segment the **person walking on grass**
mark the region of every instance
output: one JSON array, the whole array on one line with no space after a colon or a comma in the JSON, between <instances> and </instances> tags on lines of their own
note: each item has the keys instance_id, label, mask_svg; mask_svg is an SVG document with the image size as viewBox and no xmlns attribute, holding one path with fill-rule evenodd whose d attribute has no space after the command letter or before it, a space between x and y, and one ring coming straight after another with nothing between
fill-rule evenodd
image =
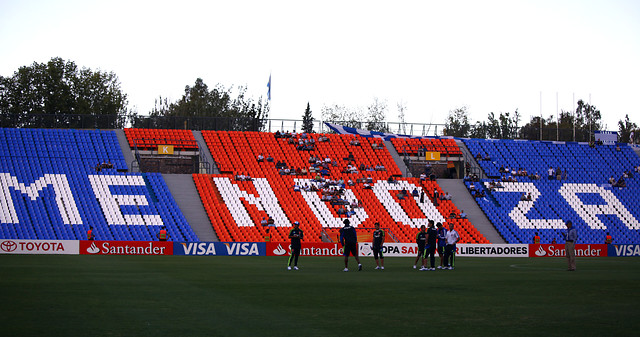
<instances>
[{"instance_id":1,"label":"person walking on grass","mask_svg":"<svg viewBox=\"0 0 640 337\"><path fill-rule=\"evenodd\" d=\"M376 261L376 265L375 269L377 270L379 269L384 270L384 265L383 246L385 239L385 234L384 230L380 229L380 225L377 221L375 224L375 229L373 233L372 249L375 261Z\"/></svg>"},{"instance_id":2,"label":"person walking on grass","mask_svg":"<svg viewBox=\"0 0 640 337\"><path fill-rule=\"evenodd\" d=\"M353 255L355 259L358 264L358 271L362 271L362 265L360 262L358 254L358 246L357 235L354 227L350 226L350 222L349 219L345 219L343 223L344 223L344 227L340 229L339 238L340 238L340 242L343 248L344 262L345 267L343 271L348 272L349 271L348 266L349 255Z\"/></svg>"},{"instance_id":3,"label":"person walking on grass","mask_svg":"<svg viewBox=\"0 0 640 337\"><path fill-rule=\"evenodd\" d=\"M288 237L291 239L291 253L288 261L288 265L287 269L290 270L292 269L292 262L293 264L293 269L298 270L297 264L300 253L301 247L301 241L303 238L303 231L299 227L299 222L295 220L294 224L294 228L290 230Z\"/></svg>"}]
</instances>

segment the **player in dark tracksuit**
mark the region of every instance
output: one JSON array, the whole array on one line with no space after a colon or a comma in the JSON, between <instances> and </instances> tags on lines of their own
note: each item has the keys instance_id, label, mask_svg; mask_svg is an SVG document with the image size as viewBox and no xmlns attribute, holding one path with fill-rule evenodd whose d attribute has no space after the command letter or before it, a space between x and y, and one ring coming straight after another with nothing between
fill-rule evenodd
<instances>
[{"instance_id":1,"label":"player in dark tracksuit","mask_svg":"<svg viewBox=\"0 0 640 337\"><path fill-rule=\"evenodd\" d=\"M375 231L373 232L373 236L372 249L376 263L376 269L384 269L383 244L385 240L385 234L384 230L380 229L380 225L377 221L375 224Z\"/></svg>"},{"instance_id":2,"label":"player in dark tracksuit","mask_svg":"<svg viewBox=\"0 0 640 337\"><path fill-rule=\"evenodd\" d=\"M301 248L301 241L303 238L303 231L299 227L299 222L295 221L294 224L294 228L290 230L289 236L288 236L291 240L291 254L288 261L288 265L287 269L290 270L292 269L292 261L293 263L293 269L298 270L297 264Z\"/></svg>"},{"instance_id":3,"label":"player in dark tracksuit","mask_svg":"<svg viewBox=\"0 0 640 337\"><path fill-rule=\"evenodd\" d=\"M425 249L423 261L423 266L420 270L435 270L435 254L437 238L437 231L434 227L434 221L429 219L429 223L427 231L427 243ZM427 257L430 257L430 268L427 268Z\"/></svg>"},{"instance_id":4,"label":"player in dark tracksuit","mask_svg":"<svg viewBox=\"0 0 640 337\"><path fill-rule=\"evenodd\" d=\"M437 226L437 251L440 258L440 266L438 266L438 269L441 269L443 267L444 249L446 245L446 230L443 226L442 223L438 223Z\"/></svg>"},{"instance_id":5,"label":"player in dark tracksuit","mask_svg":"<svg viewBox=\"0 0 640 337\"><path fill-rule=\"evenodd\" d=\"M416 266L419 260L423 257L426 244L426 236L427 234L425 230L425 226L423 224L420 228L420 232L416 235L416 242L418 246L418 253L416 258L414 262L413 268L415 269L417 268Z\"/></svg>"},{"instance_id":6,"label":"player in dark tracksuit","mask_svg":"<svg viewBox=\"0 0 640 337\"><path fill-rule=\"evenodd\" d=\"M344 227L340 231L340 242L343 247L344 255L344 259L345 269L342 271L348 272L348 259L350 254L354 256L358 264L358 271L362 270L362 265L360 262L358 254L358 246L357 235L354 227L350 226L350 221L346 218L343 223L344 223Z\"/></svg>"}]
</instances>

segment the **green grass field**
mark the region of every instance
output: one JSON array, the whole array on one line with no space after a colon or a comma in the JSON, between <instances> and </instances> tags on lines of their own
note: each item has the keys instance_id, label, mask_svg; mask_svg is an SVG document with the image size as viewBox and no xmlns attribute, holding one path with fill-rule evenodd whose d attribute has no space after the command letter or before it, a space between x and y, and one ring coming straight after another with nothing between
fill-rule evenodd
<instances>
[{"instance_id":1,"label":"green grass field","mask_svg":"<svg viewBox=\"0 0 640 337\"><path fill-rule=\"evenodd\" d=\"M373 270L373 258L363 258L364 271L343 273L342 258L316 257L300 257L300 271L286 271L286 258L259 257L123 256L58 256L0 255L0 324L3 336L266 336L326 336L477 335L586 336L637 335L640 327L640 258L578 258L578 272L566 272L566 260L558 258L458 258L455 271L420 272L411 269L413 258L387 258L385 271Z\"/></svg>"}]
</instances>

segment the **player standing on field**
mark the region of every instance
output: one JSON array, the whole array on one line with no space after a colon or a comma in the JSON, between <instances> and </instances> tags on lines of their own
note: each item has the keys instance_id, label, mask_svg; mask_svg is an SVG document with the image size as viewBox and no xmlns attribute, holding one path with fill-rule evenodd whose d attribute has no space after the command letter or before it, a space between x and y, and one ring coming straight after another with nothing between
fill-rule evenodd
<instances>
[{"instance_id":1,"label":"player standing on field","mask_svg":"<svg viewBox=\"0 0 640 337\"><path fill-rule=\"evenodd\" d=\"M420 258L422 258L424 254L424 251L426 243L426 234L425 227L423 224L420 228L420 230L416 236L416 242L418 246L418 252L416 258L414 262L413 269L414 269L418 268L416 266Z\"/></svg>"},{"instance_id":2,"label":"player standing on field","mask_svg":"<svg viewBox=\"0 0 640 337\"><path fill-rule=\"evenodd\" d=\"M435 270L435 255L437 236L437 232L434 226L434 221L429 219L429 223L427 231L427 243L425 249L422 268L419 270ZM427 268L427 258L430 258L430 268Z\"/></svg>"},{"instance_id":3,"label":"player standing on field","mask_svg":"<svg viewBox=\"0 0 640 337\"><path fill-rule=\"evenodd\" d=\"M454 224L450 222L449 227L451 228L447 231L446 235L445 258L445 262L446 264L445 269L453 270L455 265L455 259L456 243L460 240L460 236L454 229Z\"/></svg>"},{"instance_id":4,"label":"player standing on field","mask_svg":"<svg viewBox=\"0 0 640 337\"><path fill-rule=\"evenodd\" d=\"M373 236L372 249L376 263L375 269L380 269L384 270L383 244L385 240L385 234L384 230L380 229L380 225L377 221L375 224L375 231L373 232Z\"/></svg>"},{"instance_id":5,"label":"player standing on field","mask_svg":"<svg viewBox=\"0 0 640 337\"><path fill-rule=\"evenodd\" d=\"M446 245L446 230L440 222L437 225L437 251L440 258L440 266L438 266L438 269L443 269L444 249Z\"/></svg>"},{"instance_id":6,"label":"player standing on field","mask_svg":"<svg viewBox=\"0 0 640 337\"><path fill-rule=\"evenodd\" d=\"M291 254L288 261L288 265L287 269L290 270L292 269L292 262L294 263L293 267L294 271L300 269L297 267L298 259L300 253L301 247L301 241L303 238L303 231L299 227L299 223L297 220L294 224L294 228L290 230L289 236L288 236L291 240Z\"/></svg>"},{"instance_id":7,"label":"player standing on field","mask_svg":"<svg viewBox=\"0 0 640 337\"><path fill-rule=\"evenodd\" d=\"M344 223L344 227L340 231L340 242L343 247L344 255L344 261L345 267L343 271L348 273L348 260L350 254L354 256L358 264L358 271L362 271L362 265L360 262L358 254L358 248L357 235L354 227L350 226L350 221L346 218L343 223Z\"/></svg>"}]
</instances>

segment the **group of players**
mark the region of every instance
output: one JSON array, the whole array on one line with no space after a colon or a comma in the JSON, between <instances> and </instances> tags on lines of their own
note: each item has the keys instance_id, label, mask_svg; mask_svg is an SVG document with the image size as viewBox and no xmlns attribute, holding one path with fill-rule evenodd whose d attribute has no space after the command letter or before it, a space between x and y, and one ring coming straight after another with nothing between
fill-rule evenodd
<instances>
[{"instance_id":1,"label":"group of players","mask_svg":"<svg viewBox=\"0 0 640 337\"><path fill-rule=\"evenodd\" d=\"M449 224L449 230L446 230L441 223L437 223L437 229L435 228L433 219L428 221L428 228L423 224L416 236L416 242L418 246L418 253L412 268L417 269L417 263L421 260L421 271L425 271L436 270L435 263L435 256L436 248L440 259L440 265L437 269L454 269L455 259L456 243L460 240L460 236L454 228L454 224ZM339 240L343 248L344 262L345 267L343 271L348 272L349 255L353 255L358 265L357 270L362 271L362 266L358 254L358 243L356 231L354 227L350 225L350 221L346 218L343 222L345 226L339 230ZM291 252L288 262L288 270L298 270L297 264L301 249L301 242L304 235L303 231L299 227L299 222L296 221L288 236L291 240ZM375 270L384 270L384 264L383 245L385 241L385 232L380 228L380 224L376 221L373 235L372 246L372 250L376 264ZM426 267L429 260L431 267Z\"/></svg>"}]
</instances>

